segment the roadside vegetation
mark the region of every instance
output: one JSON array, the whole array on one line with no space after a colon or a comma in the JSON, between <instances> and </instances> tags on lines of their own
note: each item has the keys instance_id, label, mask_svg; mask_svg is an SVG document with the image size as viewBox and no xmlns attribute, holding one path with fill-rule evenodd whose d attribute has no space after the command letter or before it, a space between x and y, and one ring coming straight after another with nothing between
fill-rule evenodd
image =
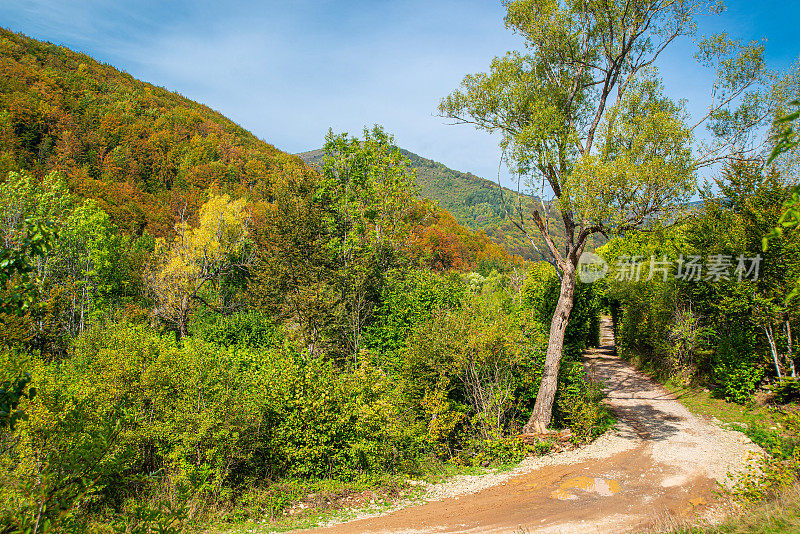
<instances>
[{"instance_id":1,"label":"roadside vegetation","mask_svg":"<svg viewBox=\"0 0 800 534\"><path fill-rule=\"evenodd\" d=\"M719 524L706 526L688 526L668 529L671 534L795 534L800 532L800 487L796 486L778 495L775 499L734 515L726 519Z\"/></svg>"},{"instance_id":2,"label":"roadside vegetation","mask_svg":"<svg viewBox=\"0 0 800 534\"><path fill-rule=\"evenodd\" d=\"M525 441L519 437L537 391L559 279L550 265L529 263L509 255L483 235L458 225L450 215L415 194L413 173L388 134L376 126L358 137L328 133L324 161L318 172L240 131L219 116L176 95L140 83L80 55L3 31L2 67L17 74L0 88L4 176L0 188L0 426L0 532L182 532L242 524L297 525L320 512L414 494L408 479L435 479L448 473L503 465L552 448L546 437ZM596 342L601 298L589 284L576 295L581 309L568 329L555 428L572 428L575 443L591 440L611 424L597 387L587 383L579 359L584 348ZM61 88L63 99L44 91L47 86ZM130 135L149 148L133 151ZM125 120L114 120L121 108L132 110ZM43 83L20 83L20 75Z\"/></svg>"},{"instance_id":3,"label":"roadside vegetation","mask_svg":"<svg viewBox=\"0 0 800 534\"><path fill-rule=\"evenodd\" d=\"M797 188L793 179L780 178L790 174L778 164L768 168L745 160L728 165L703 195L703 203L669 224L654 228L652 232L613 239L597 251L618 271L608 281L607 295L614 319L619 354L664 383L690 410L732 430L741 431L766 451L731 489L734 500L749 509L766 503L757 511L710 532L786 532L796 519L796 489L800 464L800 415L797 410L798 382L796 367L797 300L791 294L800 273L800 236L795 230L773 232L791 205L792 192ZM708 274L692 278L663 277L652 269L661 262L685 268L690 258L710 257L731 257L730 276L722 279ZM744 256L759 257L761 262L758 279L737 276L737 251L748 251ZM632 257L642 269L636 276L630 266ZM763 237L769 235L768 246L763 247Z\"/></svg>"}]
</instances>

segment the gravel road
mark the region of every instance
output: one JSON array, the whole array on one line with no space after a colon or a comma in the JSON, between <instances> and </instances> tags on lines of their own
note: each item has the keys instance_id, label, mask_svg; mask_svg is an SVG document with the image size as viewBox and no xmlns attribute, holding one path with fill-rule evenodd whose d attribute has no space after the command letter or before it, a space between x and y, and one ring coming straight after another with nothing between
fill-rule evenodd
<instances>
[{"instance_id":1,"label":"gravel road","mask_svg":"<svg viewBox=\"0 0 800 534\"><path fill-rule=\"evenodd\" d=\"M602 347L587 351L585 361L590 377L603 383L608 395L607 401L619 419L615 428L584 448L526 460L511 471L472 476L460 476L441 484L428 486L423 503L402 507L374 516L362 515L355 520L305 532L346 533L435 533L468 532L616 533L642 530L668 519L681 520L712 515L717 483L726 483L728 474L740 470L752 454L760 454L760 449L741 433L725 429L692 414L668 392L614 354L613 333L607 318L602 323Z\"/></svg>"}]
</instances>

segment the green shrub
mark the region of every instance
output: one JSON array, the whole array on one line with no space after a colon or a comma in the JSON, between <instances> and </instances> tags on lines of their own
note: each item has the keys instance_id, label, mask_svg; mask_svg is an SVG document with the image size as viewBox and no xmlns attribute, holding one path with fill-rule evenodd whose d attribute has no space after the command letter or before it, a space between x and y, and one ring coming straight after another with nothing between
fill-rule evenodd
<instances>
[{"instance_id":1,"label":"green shrub","mask_svg":"<svg viewBox=\"0 0 800 534\"><path fill-rule=\"evenodd\" d=\"M429 427L429 434L442 441L435 447L441 451L463 450L475 439L493 439L500 435L517 433L529 414L539 384L544 355L544 340L542 328L528 323L527 314L514 315L504 311L505 302L498 291L466 296L461 307L436 311L427 322L418 326L409 337L408 347L403 353L403 364L397 375L404 402L417 419Z\"/></svg>"},{"instance_id":2,"label":"green shrub","mask_svg":"<svg viewBox=\"0 0 800 534\"><path fill-rule=\"evenodd\" d=\"M614 421L613 416L608 408L602 401L605 396L600 385L587 380L582 362L565 362L561 375L556 400L556 420L571 429L573 433L573 441L577 443L585 443L600 435L610 428Z\"/></svg>"},{"instance_id":3,"label":"green shrub","mask_svg":"<svg viewBox=\"0 0 800 534\"><path fill-rule=\"evenodd\" d=\"M773 386L772 389L775 395L776 400L781 403L785 403L800 400L800 382L795 378L791 378L785 377Z\"/></svg>"},{"instance_id":4,"label":"green shrub","mask_svg":"<svg viewBox=\"0 0 800 534\"><path fill-rule=\"evenodd\" d=\"M800 473L800 447L788 458L783 458L771 456L759 456L751 459L745 470L740 476L732 488L732 493L738 501L746 503L754 503L776 496L797 484Z\"/></svg>"},{"instance_id":5,"label":"green shrub","mask_svg":"<svg viewBox=\"0 0 800 534\"><path fill-rule=\"evenodd\" d=\"M427 427L413 420L397 396L397 388L384 372L365 365L351 372L337 369L331 361L288 346L263 349L226 347L188 336L179 344L173 335L159 335L142 326L116 324L82 335L74 345L74 357L58 362L34 359L30 382L38 389L37 396L20 404L30 418L18 421L13 451L3 451L0 473L3 483L0 511L20 525L28 525L43 494L66 504L68 510L87 510L86 505L123 509L133 496L144 503L157 485L194 487L194 497L212 502L233 500L239 485L285 477L324 478L385 477L387 473L417 473L419 462L428 454ZM132 507L130 513L150 517L154 509ZM55 505L52 522L68 520ZM147 482L143 477L161 473Z\"/></svg>"},{"instance_id":6,"label":"green shrub","mask_svg":"<svg viewBox=\"0 0 800 534\"><path fill-rule=\"evenodd\" d=\"M544 454L546 446L536 446L526 443L518 436L504 436L497 434L497 435L479 439L473 444L474 454L468 461L474 466L487 466L495 464L512 463L518 462L532 454Z\"/></svg>"},{"instance_id":7,"label":"green shrub","mask_svg":"<svg viewBox=\"0 0 800 534\"><path fill-rule=\"evenodd\" d=\"M268 445L274 475L296 477L320 477L347 479L360 474L415 472L417 462L425 451L424 428L412 422L394 397L393 384L382 371L364 366L352 372L338 372L332 363L320 357L308 357L307 352L288 351L273 353L272 357L280 356L280 361L273 360L259 379L269 390L269 421L272 427Z\"/></svg>"},{"instance_id":8,"label":"green shrub","mask_svg":"<svg viewBox=\"0 0 800 534\"><path fill-rule=\"evenodd\" d=\"M761 381L764 375L763 368L754 366L731 364L721 364L714 367L714 377L718 384L718 388L719 394L727 401L743 404L749 400Z\"/></svg>"},{"instance_id":9,"label":"green shrub","mask_svg":"<svg viewBox=\"0 0 800 534\"><path fill-rule=\"evenodd\" d=\"M236 313L229 315L222 315L210 310L204 310L197 314L193 330L194 336L209 342L224 346L236 346L252 348L267 348L278 346L282 343L282 334L270 316L256 311L249 311Z\"/></svg>"},{"instance_id":10,"label":"green shrub","mask_svg":"<svg viewBox=\"0 0 800 534\"><path fill-rule=\"evenodd\" d=\"M391 370L398 368L401 364L399 353L407 347L409 337L415 327L428 319L435 310L459 307L465 292L465 283L459 275L441 275L430 271L397 269L388 273L385 286L381 294L381 303L376 310L371 325L364 331L364 345L378 357L378 364Z\"/></svg>"}]
</instances>

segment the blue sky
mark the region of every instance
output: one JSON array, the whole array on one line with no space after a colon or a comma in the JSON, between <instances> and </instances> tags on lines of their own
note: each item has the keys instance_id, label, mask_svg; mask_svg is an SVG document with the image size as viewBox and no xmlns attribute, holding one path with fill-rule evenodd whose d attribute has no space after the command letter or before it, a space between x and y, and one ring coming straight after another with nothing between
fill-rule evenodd
<instances>
[{"instance_id":1,"label":"blue sky","mask_svg":"<svg viewBox=\"0 0 800 534\"><path fill-rule=\"evenodd\" d=\"M363 126L378 123L394 134L399 145L455 168L489 178L496 177L499 152L495 138L466 126L451 126L435 115L438 100L456 88L465 74L486 70L492 57L521 46L521 41L503 27L504 11L499 1L445 0L370 1L318 0L271 1L73 0L0 0L0 26L83 52L142 79L180 93L216 109L280 149L293 153L320 147L327 129L359 133ZM800 56L800 2L730 0L723 15L699 21L702 32L726 31L744 40L766 39L768 65L773 68L786 67ZM680 42L663 57L660 68L669 95L688 99L690 112L700 113L707 104L712 79L693 62L691 42Z\"/></svg>"}]
</instances>

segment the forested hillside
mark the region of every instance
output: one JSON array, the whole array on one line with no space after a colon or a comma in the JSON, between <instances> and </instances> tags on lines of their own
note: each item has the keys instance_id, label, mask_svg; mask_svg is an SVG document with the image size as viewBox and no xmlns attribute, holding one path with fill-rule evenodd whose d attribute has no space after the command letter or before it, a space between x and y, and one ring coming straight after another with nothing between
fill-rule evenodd
<instances>
[{"instance_id":1,"label":"forested hillside","mask_svg":"<svg viewBox=\"0 0 800 534\"><path fill-rule=\"evenodd\" d=\"M7 176L10 171L27 171L38 179L53 171L60 173L70 190L80 198L93 198L118 227L138 236L146 230L153 236L170 235L177 215L183 212L194 214L203 200L206 189L214 186L235 195L248 193L256 197L264 197L272 179L280 175L301 176L308 172L299 160L276 149L209 108L162 88L136 80L129 75L70 50L0 29L0 176Z\"/></svg>"},{"instance_id":2,"label":"forested hillside","mask_svg":"<svg viewBox=\"0 0 800 534\"><path fill-rule=\"evenodd\" d=\"M408 477L461 466L483 466L547 452L553 440L524 441L517 438L537 388L558 277L549 265L527 265L416 193L415 174L391 137L378 126L355 137L330 133L325 140L326 161L316 169L264 142L208 108L68 50L3 30L0 38L0 532L177 532L243 519L278 520L296 500L322 488L333 501L357 489L384 487L393 492ZM600 301L591 286L584 286L576 297L581 304L568 333L563 385L555 426L573 426L576 444L594 438L610 424L596 386L586 383L579 359L582 349L595 341Z\"/></svg>"}]
</instances>

